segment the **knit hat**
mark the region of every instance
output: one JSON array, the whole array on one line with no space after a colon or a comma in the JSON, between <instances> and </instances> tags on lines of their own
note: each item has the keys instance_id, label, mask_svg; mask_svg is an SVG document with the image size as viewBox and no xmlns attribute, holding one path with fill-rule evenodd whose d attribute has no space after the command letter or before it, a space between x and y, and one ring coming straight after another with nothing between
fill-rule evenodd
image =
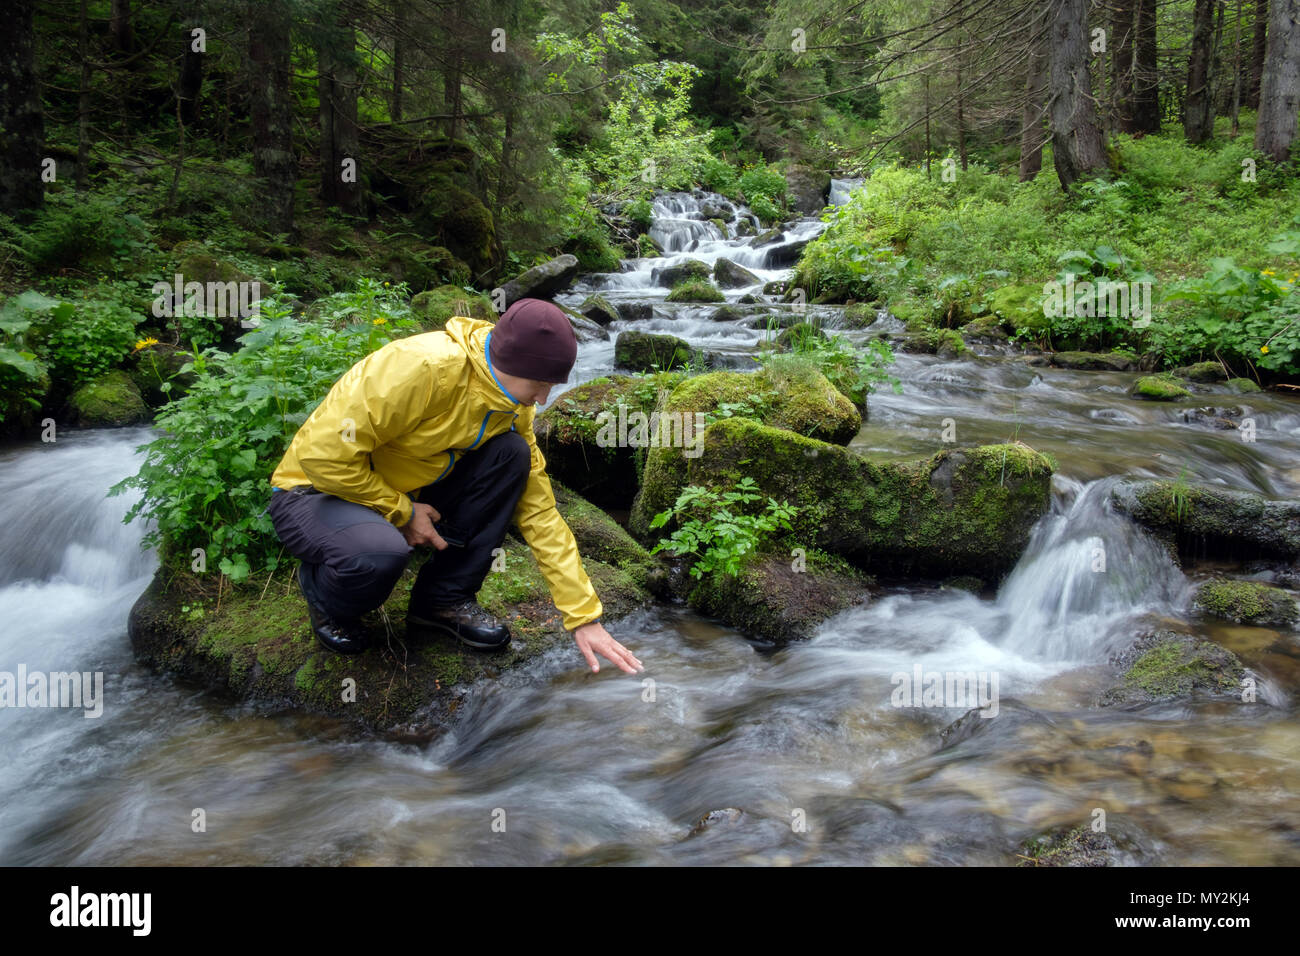
<instances>
[{"instance_id":1,"label":"knit hat","mask_svg":"<svg viewBox=\"0 0 1300 956\"><path fill-rule=\"evenodd\" d=\"M577 339L567 315L552 303L541 299L523 298L513 303L496 323L491 333L489 351L491 363L497 369L521 378L552 383L563 383L567 381L577 356Z\"/></svg>"}]
</instances>

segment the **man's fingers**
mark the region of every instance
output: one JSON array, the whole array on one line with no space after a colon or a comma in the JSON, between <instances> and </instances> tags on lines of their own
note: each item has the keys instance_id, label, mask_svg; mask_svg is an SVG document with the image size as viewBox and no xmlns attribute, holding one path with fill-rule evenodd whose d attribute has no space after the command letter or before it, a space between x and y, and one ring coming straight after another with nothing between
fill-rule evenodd
<instances>
[{"instance_id":1,"label":"man's fingers","mask_svg":"<svg viewBox=\"0 0 1300 956\"><path fill-rule=\"evenodd\" d=\"M579 641L577 645L594 673L599 671L599 665L597 660L590 648L583 642Z\"/></svg>"},{"instance_id":2,"label":"man's fingers","mask_svg":"<svg viewBox=\"0 0 1300 956\"><path fill-rule=\"evenodd\" d=\"M447 542L433 529L430 533L430 542L437 550L445 550L448 546Z\"/></svg>"}]
</instances>

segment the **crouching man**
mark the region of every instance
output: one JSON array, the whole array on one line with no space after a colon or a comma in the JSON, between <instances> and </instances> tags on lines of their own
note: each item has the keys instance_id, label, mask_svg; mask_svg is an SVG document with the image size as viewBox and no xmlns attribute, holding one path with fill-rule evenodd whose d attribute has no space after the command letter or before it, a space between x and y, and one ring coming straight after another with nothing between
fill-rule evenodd
<instances>
[{"instance_id":1,"label":"crouching man","mask_svg":"<svg viewBox=\"0 0 1300 956\"><path fill-rule=\"evenodd\" d=\"M545 402L554 384L566 382L576 358L577 341L566 315L550 302L522 298L496 322L453 316L443 330L395 340L361 360L343 375L300 428L274 472L269 512L279 539L301 562L297 575L318 641L328 649L343 654L363 653L370 643L359 616L384 604L417 546L435 549L416 577L407 616L408 633L442 632L484 651L506 648L512 638L507 625L477 605L476 596L513 520L534 554L558 610L592 671L598 671L597 653L630 674L643 669L640 661L606 631L601 622L602 605L582 565L573 534L559 513L533 430L536 405Z\"/></svg>"}]
</instances>

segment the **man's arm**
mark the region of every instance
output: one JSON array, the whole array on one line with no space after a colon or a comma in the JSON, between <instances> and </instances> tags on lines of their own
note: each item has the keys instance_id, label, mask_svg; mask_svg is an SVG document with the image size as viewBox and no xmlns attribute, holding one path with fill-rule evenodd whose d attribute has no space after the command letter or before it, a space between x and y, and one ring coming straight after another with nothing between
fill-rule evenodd
<instances>
[{"instance_id":1,"label":"man's arm","mask_svg":"<svg viewBox=\"0 0 1300 956\"><path fill-rule=\"evenodd\" d=\"M319 491L373 508L399 528L410 520L413 508L410 497L390 486L371 466L369 454L378 447L416 427L426 415L435 387L436 370L412 349L402 347L399 340L380 349L358 362L339 380L305 424L305 439L297 453L301 469Z\"/></svg>"},{"instance_id":2,"label":"man's arm","mask_svg":"<svg viewBox=\"0 0 1300 956\"><path fill-rule=\"evenodd\" d=\"M536 443L534 431L535 406L531 406L519 414L515 427L524 437L529 447L531 458L530 474L513 517L536 559L556 606L564 616L564 628L573 632L577 645L593 671L600 671L595 654L602 655L629 674L644 669L640 661L610 635L599 621L603 607L583 567L572 531L557 510L553 490L545 470L545 460Z\"/></svg>"}]
</instances>

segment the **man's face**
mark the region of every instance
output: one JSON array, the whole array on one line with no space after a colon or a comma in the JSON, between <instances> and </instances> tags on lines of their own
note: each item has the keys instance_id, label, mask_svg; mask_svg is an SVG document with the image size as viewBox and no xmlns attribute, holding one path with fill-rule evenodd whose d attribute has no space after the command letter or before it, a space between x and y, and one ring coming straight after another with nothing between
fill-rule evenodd
<instances>
[{"instance_id":1,"label":"man's face","mask_svg":"<svg viewBox=\"0 0 1300 956\"><path fill-rule=\"evenodd\" d=\"M522 378L497 371L497 376L508 391L522 404L541 404L546 402L551 391L554 387L554 383Z\"/></svg>"}]
</instances>

